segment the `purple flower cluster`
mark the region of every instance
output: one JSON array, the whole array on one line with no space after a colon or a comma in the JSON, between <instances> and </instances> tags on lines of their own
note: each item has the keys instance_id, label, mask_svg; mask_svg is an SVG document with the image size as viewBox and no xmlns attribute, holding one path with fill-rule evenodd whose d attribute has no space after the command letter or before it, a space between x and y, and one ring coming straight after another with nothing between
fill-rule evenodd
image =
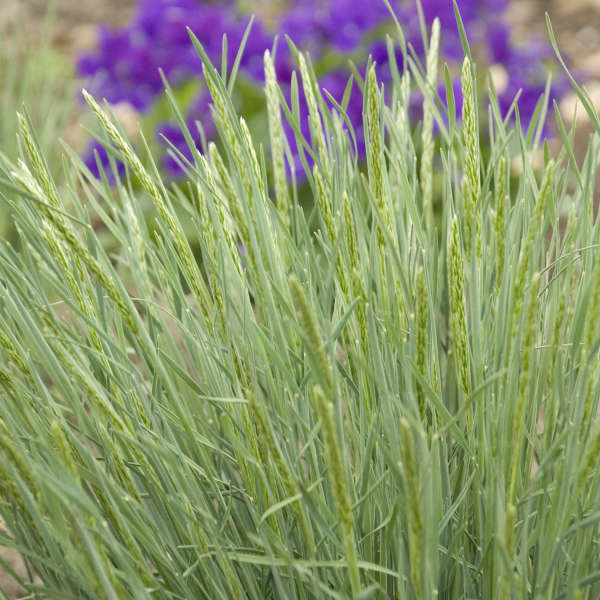
<instances>
[{"instance_id":1,"label":"purple flower cluster","mask_svg":"<svg viewBox=\"0 0 600 600\"><path fill-rule=\"evenodd\" d=\"M236 49L241 41L246 25L237 15L231 2L212 4L195 0L139 0L133 22L124 29L101 28L97 52L82 56L78 63L78 72L83 76L93 78L93 89L112 103L127 101L140 111L148 109L163 89L159 68L163 71L172 85L176 86L189 78L201 75L201 64L189 38L186 26L198 35L213 61L218 62L221 56L223 32L227 34L229 42L229 60L233 61ZM244 66L248 72L253 69L252 57L272 44L272 36L268 35L259 22L253 29Z\"/></svg>"},{"instance_id":2,"label":"purple flower cluster","mask_svg":"<svg viewBox=\"0 0 600 600\"><path fill-rule=\"evenodd\" d=\"M78 65L79 74L89 79L90 92L113 103L128 102L140 112L149 110L163 90L159 69L163 71L174 88L191 80L201 80L201 63L189 39L186 27L190 28L202 43L210 59L220 65L222 50L222 34L228 34L228 65L232 64L248 22L248 16L240 13L232 0L214 3L203 0L139 0L133 22L124 29L101 28L97 52L81 56ZM378 65L378 75L384 83L391 78L386 47L377 31L390 25L390 14L383 0L299 0L279 17L272 31L257 18L249 35L239 72L250 81L260 83L263 78L263 51L273 46L275 34L289 36L299 48L309 51L320 72L320 85L340 100L350 74L346 64L349 56L359 65L370 54ZM530 116L545 85L543 62L549 55L547 46L534 43L518 46L513 43L504 16L508 0L459 0L458 4L471 45L484 53L490 64L501 64L505 71L506 85L499 95L501 107L506 112L518 90L522 90L519 106L523 121ZM445 61L461 61L462 51L451 0L421 0L426 25L438 17L442 26L441 53ZM414 0L392 0L391 4L403 28L407 40L422 57L423 47L418 14ZM200 86L197 97L187 108L186 120L193 135L197 132L196 122L200 122L209 137L214 133L207 90ZM280 42L277 48L275 66L279 82L289 99L291 75L296 65L287 44ZM353 89L348 108L348 114L361 141L362 98L358 90ZM185 155L190 156L181 132L169 122L158 128L159 138L165 137ZM165 157L164 166L174 176L180 173L179 164L169 157ZM97 173L96 159L90 156L87 164ZM364 142L360 142L358 152L364 152ZM402 69L402 57L398 54L397 61Z\"/></svg>"}]
</instances>

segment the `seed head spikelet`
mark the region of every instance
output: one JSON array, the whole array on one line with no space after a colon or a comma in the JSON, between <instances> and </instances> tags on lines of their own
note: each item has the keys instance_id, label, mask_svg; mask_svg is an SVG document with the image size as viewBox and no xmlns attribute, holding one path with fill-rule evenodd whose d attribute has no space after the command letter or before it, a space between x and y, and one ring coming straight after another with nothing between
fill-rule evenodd
<instances>
[{"instance_id":1,"label":"seed head spikelet","mask_svg":"<svg viewBox=\"0 0 600 600\"><path fill-rule=\"evenodd\" d=\"M252 170L252 174L256 184L259 194L259 196L265 207L267 207L267 199L262 174L253 141L245 119L240 116L240 126L242 133L242 138L247 151L250 158L250 162Z\"/></svg>"},{"instance_id":2,"label":"seed head spikelet","mask_svg":"<svg viewBox=\"0 0 600 600\"><path fill-rule=\"evenodd\" d=\"M334 392L334 385L332 372L330 362L325 351L323 340L319 330L319 326L313 311L309 304L301 284L297 277L293 275L289 277L290 292L295 307L300 325L306 338L306 349L313 368L318 376L327 395L332 396Z\"/></svg>"},{"instance_id":3,"label":"seed head spikelet","mask_svg":"<svg viewBox=\"0 0 600 600\"><path fill-rule=\"evenodd\" d=\"M264 56L265 88L267 100L267 109L274 180L276 202L284 224L288 229L290 226L290 212L284 152L284 134L282 125L279 95L274 65L269 50L266 50Z\"/></svg>"},{"instance_id":4,"label":"seed head spikelet","mask_svg":"<svg viewBox=\"0 0 600 600\"><path fill-rule=\"evenodd\" d=\"M271 206L264 185L264 181L250 132L244 119L240 117L240 127L242 131L242 140L250 158L251 169L258 194L259 206L254 206L254 201L249 195L249 202L252 209L252 216L254 225L257 232L259 232L258 219L260 215L266 222L267 239L264 239L261 247L263 260L266 264L275 257L280 257L280 251L278 247L278 238L275 234L271 212ZM275 267L279 267L282 263L279 259L272 263Z\"/></svg>"},{"instance_id":5,"label":"seed head spikelet","mask_svg":"<svg viewBox=\"0 0 600 600\"><path fill-rule=\"evenodd\" d=\"M26 520L31 528L31 533L36 539L40 538L35 524L30 517L28 513L27 508L22 498L14 477L13 465L0 454L3 460L0 463L0 500L15 507L21 517Z\"/></svg>"},{"instance_id":6,"label":"seed head spikelet","mask_svg":"<svg viewBox=\"0 0 600 600\"><path fill-rule=\"evenodd\" d=\"M27 157L45 195L50 205L56 208L61 208L62 204L55 184L45 161L35 140L27 119L21 113L17 113L20 136L25 146Z\"/></svg>"},{"instance_id":7,"label":"seed head spikelet","mask_svg":"<svg viewBox=\"0 0 600 600\"><path fill-rule=\"evenodd\" d=\"M348 248L348 262L347 269L353 269L359 262L358 245L356 235L356 229L349 196L347 192L344 192L343 197L344 219L346 240ZM356 295L356 290L353 291Z\"/></svg>"},{"instance_id":8,"label":"seed head spikelet","mask_svg":"<svg viewBox=\"0 0 600 600\"><path fill-rule=\"evenodd\" d=\"M501 156L498 165L498 174L496 182L494 226L494 233L496 256L496 284L495 288L497 297L500 292L500 288L504 271L506 228L505 222L506 216L506 207L508 202L507 179L507 165L505 157Z\"/></svg>"},{"instance_id":9,"label":"seed head spikelet","mask_svg":"<svg viewBox=\"0 0 600 600\"><path fill-rule=\"evenodd\" d=\"M401 447L400 451L401 461L400 465L403 476L405 493L406 515L408 530L408 540L410 563L410 571L416 597L422 597L422 583L421 570L422 550L421 543L423 527L423 518L419 501L420 495L419 479L414 448L413 436L409 422L404 417L400 421L400 439Z\"/></svg>"},{"instance_id":10,"label":"seed head spikelet","mask_svg":"<svg viewBox=\"0 0 600 600\"><path fill-rule=\"evenodd\" d=\"M134 201L128 194L125 201L125 206L129 225L130 225L132 245L137 264L140 270L142 276L142 280L145 286L148 281L148 267L146 258L147 246L146 239L142 234L142 229L134 207Z\"/></svg>"},{"instance_id":11,"label":"seed head spikelet","mask_svg":"<svg viewBox=\"0 0 600 600\"><path fill-rule=\"evenodd\" d=\"M312 141L325 172L329 173L329 156L319 110L313 86L313 79L309 72L306 61L302 53L298 54L298 60L302 81L303 88L308 109L308 113L309 125Z\"/></svg>"},{"instance_id":12,"label":"seed head spikelet","mask_svg":"<svg viewBox=\"0 0 600 600\"><path fill-rule=\"evenodd\" d=\"M93 304L89 296L82 288L73 275L72 268L67 258L63 244L56 234L55 230L46 218L43 222L42 235L46 242L54 259L60 268L70 290L73 295L82 314L89 320L93 322L95 319ZM87 327L88 333L93 344L96 349L104 359L103 364L106 370L110 372L110 367L103 354L103 348L102 343L97 331L92 327Z\"/></svg>"},{"instance_id":13,"label":"seed head spikelet","mask_svg":"<svg viewBox=\"0 0 600 600\"><path fill-rule=\"evenodd\" d=\"M521 249L513 290L514 303L513 308L513 322L512 339L517 338L517 330L520 325L520 321L525 284L532 257L532 252L535 241L542 233L544 209L552 191L552 181L555 165L554 161L551 160L547 165L539 192L535 204L533 218L529 221L526 238Z\"/></svg>"},{"instance_id":14,"label":"seed head spikelet","mask_svg":"<svg viewBox=\"0 0 600 600\"><path fill-rule=\"evenodd\" d=\"M103 266L90 253L77 236L63 214L46 206L48 204L48 200L40 186L24 163L19 162L19 170L11 173L12 177L27 191L40 201L39 205L41 212L58 234L66 243L77 257L98 279L108 295L117 306L123 317L134 332L138 328L132 316L130 306L124 299L111 277Z\"/></svg>"},{"instance_id":15,"label":"seed head spikelet","mask_svg":"<svg viewBox=\"0 0 600 600\"><path fill-rule=\"evenodd\" d=\"M211 142L209 145L209 155L219 181L223 187L234 224L237 229L243 243L248 248L250 244L250 240L247 222L244 212L227 168L215 144Z\"/></svg>"},{"instance_id":16,"label":"seed head spikelet","mask_svg":"<svg viewBox=\"0 0 600 600\"><path fill-rule=\"evenodd\" d=\"M227 318L221 284L219 280L219 275L216 271L219 267L218 256L219 235L213 223L208 208L206 195L201 186L197 186L197 194L199 211L205 235L203 236L208 250L207 270L209 271L208 277L213 301L218 313L222 330L225 332L227 325Z\"/></svg>"},{"instance_id":17,"label":"seed head spikelet","mask_svg":"<svg viewBox=\"0 0 600 600\"><path fill-rule=\"evenodd\" d=\"M326 231L331 246L335 243L336 235L336 227L331 207L330 196L330 188L327 184L327 180L318 165L313 166L313 176L315 181L317 201L318 201Z\"/></svg>"},{"instance_id":18,"label":"seed head spikelet","mask_svg":"<svg viewBox=\"0 0 600 600\"><path fill-rule=\"evenodd\" d=\"M393 241L395 237L393 231L391 213L386 191L384 178L385 160L383 149L383 136L380 109L381 95L376 78L375 65L371 65L366 77L365 114L363 118L366 130L367 160L369 187L374 205L373 210L379 214L379 219L382 224L377 226L377 236L379 255L379 278L380 292L383 314L390 315L390 301L388 291L386 267L388 254L384 229Z\"/></svg>"},{"instance_id":19,"label":"seed head spikelet","mask_svg":"<svg viewBox=\"0 0 600 600\"><path fill-rule=\"evenodd\" d=\"M421 187L423 212L428 229L431 230L433 217L432 196L432 184L434 144L433 135L433 96L437 78L439 44L440 34L440 21L436 17L433 22L429 48L427 56L426 79L427 86L424 91L423 108L422 135L421 176Z\"/></svg>"},{"instance_id":20,"label":"seed head spikelet","mask_svg":"<svg viewBox=\"0 0 600 600\"><path fill-rule=\"evenodd\" d=\"M424 271L420 266L416 275L416 288L415 292L416 300L416 349L417 355L416 362L419 373L427 380L427 364L426 357L427 355L428 341L429 302ZM417 383L417 392L419 412L423 423L425 419L426 409L424 392L421 385Z\"/></svg>"},{"instance_id":21,"label":"seed head spikelet","mask_svg":"<svg viewBox=\"0 0 600 600\"><path fill-rule=\"evenodd\" d=\"M32 493L37 497L38 501L42 501L41 492L35 476L30 467L30 463L26 459L22 452L21 448L18 448L14 442L6 435L0 433L0 454L4 454L4 460L13 465L19 475Z\"/></svg>"},{"instance_id":22,"label":"seed head spikelet","mask_svg":"<svg viewBox=\"0 0 600 600\"><path fill-rule=\"evenodd\" d=\"M479 136L475 103L474 86L471 62L467 56L463 62L461 80L463 102L462 115L463 125L464 165L463 193L465 234L464 239L466 251L470 253L473 236L478 236L480 231L480 224L478 214L478 204L480 193L480 169Z\"/></svg>"},{"instance_id":23,"label":"seed head spikelet","mask_svg":"<svg viewBox=\"0 0 600 600\"><path fill-rule=\"evenodd\" d=\"M384 187L384 168L385 162L383 150L383 140L381 127L380 104L380 92L377 81L374 64L368 71L366 83L366 128L368 132L367 159L370 189L377 208L385 226L391 235L392 231L391 218ZM385 244L383 234L379 233L379 246Z\"/></svg>"},{"instance_id":24,"label":"seed head spikelet","mask_svg":"<svg viewBox=\"0 0 600 600\"><path fill-rule=\"evenodd\" d=\"M131 167L136 176L155 204L161 215L166 221L173 218L172 217L166 207L161 193L157 185L146 170L128 142L123 137L115 125L92 96L86 90L82 90L83 96L105 131L111 141L119 150L122 154L124 159Z\"/></svg>"},{"instance_id":25,"label":"seed head spikelet","mask_svg":"<svg viewBox=\"0 0 600 600\"><path fill-rule=\"evenodd\" d=\"M43 223L42 235L46 241L53 257L61 269L62 273L82 315L91 323L98 320L97 311L90 286L85 284L80 268L79 279L82 283L78 283L73 273L65 252L64 244L58 238L54 229L46 219ZM94 327L86 324L85 328L93 345L97 352L102 365L107 375L113 371L106 354L100 335ZM123 400L121 392L112 377L110 385L116 405L123 405Z\"/></svg>"},{"instance_id":26,"label":"seed head spikelet","mask_svg":"<svg viewBox=\"0 0 600 600\"><path fill-rule=\"evenodd\" d=\"M398 136L399 140L408 140L410 136L410 128L411 126L409 116L410 99L411 79L410 70L406 69L402 76L397 107L397 116ZM403 146L400 150L401 163L400 167L405 173L407 169L407 165L405 148Z\"/></svg>"},{"instance_id":27,"label":"seed head spikelet","mask_svg":"<svg viewBox=\"0 0 600 600\"><path fill-rule=\"evenodd\" d=\"M0 327L0 347L10 361L12 361L22 374L29 378L31 377L31 371L23 355L23 351L18 347L14 340L9 337L8 332L5 333Z\"/></svg>"},{"instance_id":28,"label":"seed head spikelet","mask_svg":"<svg viewBox=\"0 0 600 600\"><path fill-rule=\"evenodd\" d=\"M0 384L5 390L9 395L13 395L15 391L14 388L13 376L11 375L10 371L1 365L0 366Z\"/></svg>"},{"instance_id":29,"label":"seed head spikelet","mask_svg":"<svg viewBox=\"0 0 600 600\"><path fill-rule=\"evenodd\" d=\"M316 164L313 169L313 175L315 182L317 194L317 198L331 249L335 247L337 236L337 229L331 207L330 194L330 188L327 184L325 177L323 176L319 167ZM335 257L336 267L336 274L344 299L349 303L349 289L344 268L342 262L342 258L338 249Z\"/></svg>"},{"instance_id":30,"label":"seed head spikelet","mask_svg":"<svg viewBox=\"0 0 600 600\"><path fill-rule=\"evenodd\" d=\"M117 128L95 100L87 91L83 90L84 97L104 129L112 143L118 148L124 159L128 163L153 202L161 218L168 228L179 251L186 277L190 286L195 293L205 317L207 324L211 322L210 317L210 299L203 282L202 277L191 249L180 224L165 200L162 191L151 177L131 147L121 135Z\"/></svg>"},{"instance_id":31,"label":"seed head spikelet","mask_svg":"<svg viewBox=\"0 0 600 600\"><path fill-rule=\"evenodd\" d=\"M62 427L55 419L51 424L51 432L57 447L68 469L73 477L77 480L79 480L79 476L77 468L74 461L73 455L71 451L71 445L68 441Z\"/></svg>"},{"instance_id":32,"label":"seed head spikelet","mask_svg":"<svg viewBox=\"0 0 600 600\"><path fill-rule=\"evenodd\" d=\"M348 194L344 193L343 199L344 207L344 215L345 231L348 249L348 259L347 270L351 276L349 278L351 283L353 297L361 299L357 308L357 316L359 325L361 342L366 348L367 340L367 325L365 303L367 297L362 276L358 269L359 262L358 244L356 234L355 222Z\"/></svg>"},{"instance_id":33,"label":"seed head spikelet","mask_svg":"<svg viewBox=\"0 0 600 600\"><path fill-rule=\"evenodd\" d=\"M211 167L205 157L201 155L200 160L205 170L209 190L212 194L212 200L218 215L222 233L225 238L226 243L234 265L240 277L244 277L238 249L237 248L234 239L234 227L231 217L226 211L227 207L226 202L221 191L217 188L216 178Z\"/></svg>"},{"instance_id":34,"label":"seed head spikelet","mask_svg":"<svg viewBox=\"0 0 600 600\"><path fill-rule=\"evenodd\" d=\"M316 384L313 390L315 403L320 419L327 460L328 471L333 493L336 514L341 524L343 535L343 546L349 566L349 574L353 596L356 597L360 590L360 581L357 560L356 545L353 532L354 520L350 495L346 481L342 450L336 430L334 415L334 405L326 396L322 388Z\"/></svg>"},{"instance_id":35,"label":"seed head spikelet","mask_svg":"<svg viewBox=\"0 0 600 600\"><path fill-rule=\"evenodd\" d=\"M531 366L533 346L535 342L537 308L539 274L535 274L530 283L526 319L523 338L523 350L520 365L519 384L517 404L515 408L510 436L514 439L509 478L509 502L515 505L516 497L516 487L519 468L519 461L522 448L525 417L524 413L526 402L530 395Z\"/></svg>"},{"instance_id":36,"label":"seed head spikelet","mask_svg":"<svg viewBox=\"0 0 600 600\"><path fill-rule=\"evenodd\" d=\"M455 359L458 380L461 384L464 394L468 397L470 390L468 344L464 290L464 276L462 250L460 242L457 217L454 216L448 234L447 264L450 316L450 326L455 354Z\"/></svg>"},{"instance_id":37,"label":"seed head spikelet","mask_svg":"<svg viewBox=\"0 0 600 600\"><path fill-rule=\"evenodd\" d=\"M235 159L247 194L251 193L251 184L248 165L243 154L239 138L228 111L224 97L208 72L206 66L203 66L204 79L209 90L213 101L213 108L215 121L219 123L222 129L225 142L227 143Z\"/></svg>"}]
</instances>

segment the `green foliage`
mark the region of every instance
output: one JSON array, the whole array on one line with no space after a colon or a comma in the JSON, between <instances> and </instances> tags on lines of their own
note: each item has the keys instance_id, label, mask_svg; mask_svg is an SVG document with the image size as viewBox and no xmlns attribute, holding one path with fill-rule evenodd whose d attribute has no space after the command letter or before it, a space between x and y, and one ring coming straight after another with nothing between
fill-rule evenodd
<instances>
[{"instance_id":1,"label":"green foliage","mask_svg":"<svg viewBox=\"0 0 600 600\"><path fill-rule=\"evenodd\" d=\"M597 134L580 169L568 144L536 174L528 160L538 143L501 119L493 93L490 98L491 148L483 158L474 137L475 107L468 104L465 132L434 95L434 55L426 72L411 58L411 71L398 78L388 106L371 68L365 86L368 171L360 172L340 111L327 112L306 56L300 62L303 89L309 94L311 140L302 140L316 162L306 173L315 208L305 215L296 188L282 180L286 147L273 149L273 170L235 111L225 83L198 46L222 144L203 155L194 149L187 180L167 188L149 156L141 159L102 106L86 96L115 153L127 166L126 178L113 188L92 178L74 152L69 153L64 186L57 187L27 117L19 117L21 159L2 158L2 198L13 209L23 251L0 245L0 512L7 526L0 543L18 549L43 583L21 582L37 598L291 599L332 598L596 598L600 593L597 547L600 519L598 394L600 314L599 221L593 214L594 175L600 159ZM428 169L421 169L406 120L411 81L426 88ZM279 91L266 55L268 117L273 143L285 144L279 119ZM118 242L109 256L90 223L102 222ZM139 206L151 202L156 219L151 234ZM475 69L465 60L463 87L475 89ZM184 231L195 230L201 257L194 255ZM283 111L300 138L297 112ZM510 165L517 161L524 167L510 178ZM428 133L435 125L441 134L436 144Z\"/></svg>"}]
</instances>

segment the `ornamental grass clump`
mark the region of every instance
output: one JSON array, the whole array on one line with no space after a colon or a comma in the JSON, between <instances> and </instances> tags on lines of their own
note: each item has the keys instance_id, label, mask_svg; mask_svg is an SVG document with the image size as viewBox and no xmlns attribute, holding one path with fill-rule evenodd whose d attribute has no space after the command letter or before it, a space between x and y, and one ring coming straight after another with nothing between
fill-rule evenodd
<instances>
[{"instance_id":1,"label":"ornamental grass clump","mask_svg":"<svg viewBox=\"0 0 600 600\"><path fill-rule=\"evenodd\" d=\"M187 178L174 184L163 182L151 155L139 156L112 118L109 107L85 95L109 143L115 186L103 172L98 180L72 150L66 149L64 177L56 184L25 111L19 118L21 159L0 159L1 197L13 211L19 244L0 243L0 545L17 549L27 562L30 580L14 575L33 598L111 599L532 598L597 598L600 594L597 541L600 534L599 305L600 222L594 207L594 173L600 161L600 122L584 92L573 84L597 129L582 165L575 163L568 132L556 112L564 146L553 158L541 141L548 96L542 96L527 132L504 117L492 88L486 107L468 101L463 122L436 94L436 49L445 32L435 25L426 68L413 53L403 56L404 71L383 91L372 64L365 71L363 108L367 163L363 169L343 102L330 109L323 99L308 56L301 56L291 105L287 105L266 52L265 116L274 148L257 146L231 100L235 75L214 68L198 39L194 41L213 102L213 119L220 139L200 153L176 105L172 107L191 152L177 155ZM300 203L298 187L284 176L293 159L284 131L288 126L310 160L303 163L313 203ZM426 124L413 130L407 118L407 102L415 89L425 98ZM477 110L490 114L490 152L478 152ZM465 90L483 85L470 58L462 71ZM97 235L101 222L118 241L109 255ZM308 131L298 109L303 92L310 110ZM535 170L528 156L541 149L545 165ZM185 232L195 230L200 247L192 249ZM153 219L143 218L141 204L154 206ZM126 165L120 178L116 160Z\"/></svg>"}]
</instances>

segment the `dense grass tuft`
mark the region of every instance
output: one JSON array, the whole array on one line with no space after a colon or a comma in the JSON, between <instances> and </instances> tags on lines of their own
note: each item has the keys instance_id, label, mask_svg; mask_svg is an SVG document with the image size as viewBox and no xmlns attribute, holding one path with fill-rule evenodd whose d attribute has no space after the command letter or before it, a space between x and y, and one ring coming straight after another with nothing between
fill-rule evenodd
<instances>
[{"instance_id":1,"label":"dense grass tuft","mask_svg":"<svg viewBox=\"0 0 600 600\"><path fill-rule=\"evenodd\" d=\"M548 98L544 98L527 133L501 119L493 91L489 103L489 146L482 152L475 66L465 59L462 76L466 99L460 121L435 96L436 38L423 69L411 56L385 97L372 67L366 71L364 107L368 165L358 166L341 107L328 111L307 57L300 59L301 87L310 110L310 139L303 139L295 106L282 108L269 54L266 58L267 99L273 161L257 146L232 105L225 82L196 43L212 95L220 142L201 153L193 147L186 181L166 188L150 157L138 158L105 107L86 97L127 175L113 187L92 178L75 153L69 151L64 183L57 187L26 115L19 117L21 160L2 159L2 197L14 211L21 249L0 245L0 512L7 526L0 543L19 549L43 584L21 583L37 598L291 599L328 598L597 598L600 594L598 553L600 422L598 418L600 309L599 223L592 203L600 150L596 133L581 169L574 162L568 131L560 154L551 159L540 141ZM286 144L280 119L287 118L304 150L309 202L300 204L298 186L285 177ZM412 132L407 112L411 86L424 92L426 124ZM117 252L108 256L91 224L103 223L117 242ZM150 201L156 211L151 233L140 207ZM530 156L544 151L544 167L534 172ZM198 232L199 253L184 234L191 227Z\"/></svg>"}]
</instances>

